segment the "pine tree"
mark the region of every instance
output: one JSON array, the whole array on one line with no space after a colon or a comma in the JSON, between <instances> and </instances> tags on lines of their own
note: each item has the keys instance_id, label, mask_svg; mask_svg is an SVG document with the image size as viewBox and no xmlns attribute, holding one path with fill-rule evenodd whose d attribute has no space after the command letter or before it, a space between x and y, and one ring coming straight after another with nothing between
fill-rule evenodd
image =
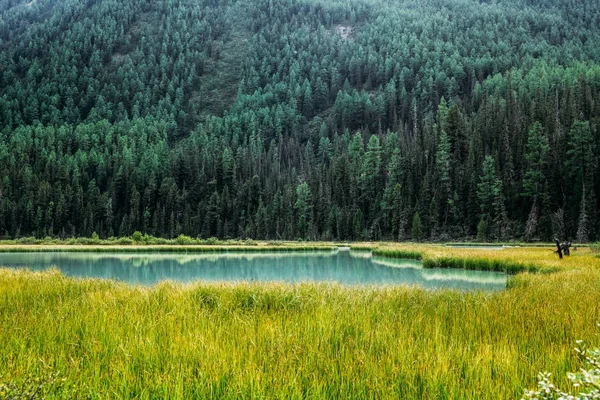
<instances>
[{"instance_id":1,"label":"pine tree","mask_svg":"<svg viewBox=\"0 0 600 400\"><path fill-rule=\"evenodd\" d=\"M543 127L539 122L535 122L529 131L525 157L528 163L528 167L523 179L523 196L532 199L532 203L525 227L525 240L531 240L537 232L539 219L539 203L541 198L545 198L544 190L546 187L545 167L549 150L549 145L548 138L545 136Z\"/></svg>"},{"instance_id":2,"label":"pine tree","mask_svg":"<svg viewBox=\"0 0 600 400\"><path fill-rule=\"evenodd\" d=\"M549 143L542 126L539 122L536 122L529 131L528 139L526 147L525 159L528 161L528 168L524 175L523 182L524 196L534 199L534 203L538 199L543 190L543 184L546 180L544 168L547 162L547 157L549 150Z\"/></svg>"},{"instance_id":3,"label":"pine tree","mask_svg":"<svg viewBox=\"0 0 600 400\"><path fill-rule=\"evenodd\" d=\"M583 191L581 202L580 211L578 224L577 235L577 240L582 243L586 243L590 241L592 230L590 217L587 202L586 187L584 184Z\"/></svg>"},{"instance_id":4,"label":"pine tree","mask_svg":"<svg viewBox=\"0 0 600 400\"><path fill-rule=\"evenodd\" d=\"M450 138L443 130L440 135L436 153L436 166L439 182L439 194L437 197L439 198L438 205L442 219L443 231L445 232L450 221L451 206L453 205L453 191L451 181L451 145Z\"/></svg>"},{"instance_id":5,"label":"pine tree","mask_svg":"<svg viewBox=\"0 0 600 400\"><path fill-rule=\"evenodd\" d=\"M480 223L478 227L478 236L481 238L487 238L493 221L497 226L505 219L504 210L504 203L502 189L502 182L497 176L495 161L492 156L486 156L482 168L482 174L480 177L480 182L477 186L478 188L477 193L480 204L481 213L480 216Z\"/></svg>"},{"instance_id":6,"label":"pine tree","mask_svg":"<svg viewBox=\"0 0 600 400\"><path fill-rule=\"evenodd\" d=\"M579 215L577 225L577 239L582 242L587 242L591 240L593 236L593 215L595 208L596 202L594 190L594 173L596 165L595 154L595 145L594 138L588 122L576 121L573 124L569 133L569 148L567 152L567 160L573 182L581 186Z\"/></svg>"},{"instance_id":7,"label":"pine tree","mask_svg":"<svg viewBox=\"0 0 600 400\"><path fill-rule=\"evenodd\" d=\"M308 183L304 182L297 186L296 191L297 199L295 204L295 208L297 213L297 232L301 238L305 238L307 234L308 230L309 220L309 212L312 204L311 193Z\"/></svg>"},{"instance_id":8,"label":"pine tree","mask_svg":"<svg viewBox=\"0 0 600 400\"><path fill-rule=\"evenodd\" d=\"M418 211L414 214L412 222L412 236L413 240L417 241L421 241L423 237L423 228L421 220L420 214Z\"/></svg>"}]
</instances>

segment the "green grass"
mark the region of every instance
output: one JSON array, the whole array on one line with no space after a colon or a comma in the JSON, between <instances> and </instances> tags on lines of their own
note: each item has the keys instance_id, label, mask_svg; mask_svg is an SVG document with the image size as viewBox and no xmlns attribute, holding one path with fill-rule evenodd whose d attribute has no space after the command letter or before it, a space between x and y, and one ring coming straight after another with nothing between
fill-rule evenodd
<instances>
[{"instance_id":1,"label":"green grass","mask_svg":"<svg viewBox=\"0 0 600 400\"><path fill-rule=\"evenodd\" d=\"M510 274L514 274L527 271L530 272L537 272L540 270L535 264L523 264L510 261L493 259L474 259L455 257L442 257L440 258L427 258L423 259L423 266L426 268L454 268L470 270L492 271L503 272ZM552 271L546 270L544 272L550 272Z\"/></svg>"},{"instance_id":2,"label":"green grass","mask_svg":"<svg viewBox=\"0 0 600 400\"><path fill-rule=\"evenodd\" d=\"M187 245L210 246L220 245L225 246L256 246L259 244L251 239L245 240L222 240L215 238L199 239L201 238L193 238L183 235L173 239L160 238L139 233L139 236L125 237L114 237L102 239L97 236L89 238L84 237L63 239L48 237L43 238L25 237L12 240L1 240L0 245L64 245L68 246L81 245L108 246L128 246L132 245L141 246L176 245Z\"/></svg>"},{"instance_id":3,"label":"green grass","mask_svg":"<svg viewBox=\"0 0 600 400\"><path fill-rule=\"evenodd\" d=\"M335 247L327 246L263 246L259 247L237 246L210 246L206 247L198 246L155 246L151 245L143 246L129 246L125 247L117 246L90 246L86 245L77 247L69 246L60 247L44 245L34 247L24 246L10 246L0 247L0 253L30 252L84 252L107 253L228 253L251 252L257 253L268 252L303 252L322 251L327 250L331 251Z\"/></svg>"},{"instance_id":4,"label":"green grass","mask_svg":"<svg viewBox=\"0 0 600 400\"><path fill-rule=\"evenodd\" d=\"M541 269L533 263L523 263L505 259L497 258L487 258L483 257L475 258L470 258L462 256L440 256L428 257L422 251L399 248L391 249L373 249L373 255L381 257L392 258L399 258L421 260L424 268L450 268L471 270L492 271L514 274L522 272L537 272ZM543 272L551 272L556 269L547 268Z\"/></svg>"},{"instance_id":5,"label":"green grass","mask_svg":"<svg viewBox=\"0 0 600 400\"><path fill-rule=\"evenodd\" d=\"M376 256L388 258L398 258L418 260L422 260L423 257L423 253L417 250L403 249L373 249L372 254Z\"/></svg>"},{"instance_id":6,"label":"green grass","mask_svg":"<svg viewBox=\"0 0 600 400\"><path fill-rule=\"evenodd\" d=\"M498 260L521 265L534 265L543 274L524 272L512 276L509 290L491 293L425 290L407 287L345 287L333 284L178 284L166 282L149 288L133 287L110 281L69 279L54 270L42 273L0 269L0 381L13 388L22 388L49 377L53 380L42 391L48 398L234 398L330 398L501 399L520 398L524 388L534 387L538 371L550 371L559 386L569 389L566 373L580 367L574 348L578 339L586 340L592 347L600 342L596 321L600 320L600 260L587 250L561 261L546 249L516 249L497 251L409 245L386 247L404 256L410 250L440 265L489 263L490 270Z\"/></svg>"}]
</instances>

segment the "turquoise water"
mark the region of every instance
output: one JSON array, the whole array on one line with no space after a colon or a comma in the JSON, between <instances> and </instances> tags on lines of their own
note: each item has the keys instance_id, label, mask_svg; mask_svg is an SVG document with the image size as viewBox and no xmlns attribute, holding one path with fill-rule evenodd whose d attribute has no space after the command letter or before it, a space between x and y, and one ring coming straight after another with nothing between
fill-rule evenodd
<instances>
[{"instance_id":1,"label":"turquoise water","mask_svg":"<svg viewBox=\"0 0 600 400\"><path fill-rule=\"evenodd\" d=\"M326 252L242 253L187 254L179 253L10 253L0 254L0 266L12 268L27 268L37 271L56 267L66 276L81 278L99 278L116 280L138 285L150 285L166 280L185 282L201 281L214 282L258 281L263 282L335 282L347 285L404 285L419 286L432 289L441 288L493 291L505 289L507 277L502 273L446 269L423 269L420 262L411 260L400 260L372 257L370 253L343 251Z\"/></svg>"}]
</instances>

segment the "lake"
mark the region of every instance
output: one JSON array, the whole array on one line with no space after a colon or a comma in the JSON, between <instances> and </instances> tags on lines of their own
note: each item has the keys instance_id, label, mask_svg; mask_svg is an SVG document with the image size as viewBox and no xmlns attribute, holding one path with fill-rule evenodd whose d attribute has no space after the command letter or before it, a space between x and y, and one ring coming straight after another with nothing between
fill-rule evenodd
<instances>
[{"instance_id":1,"label":"lake","mask_svg":"<svg viewBox=\"0 0 600 400\"><path fill-rule=\"evenodd\" d=\"M301 282L335 282L345 285L404 285L419 286L430 289L449 288L453 289L495 291L505 289L507 278L505 274L494 272L447 269L423 269L419 261L372 257L370 252L334 251L316 252L256 252L195 254L191 253L82 253L60 252L25 253L0 253L0 266L12 268L27 268L38 271L56 267L66 276L78 278L100 278L117 280L136 285L151 285L164 280L183 282L201 281L210 282L232 282L247 281L296 283Z\"/></svg>"}]
</instances>

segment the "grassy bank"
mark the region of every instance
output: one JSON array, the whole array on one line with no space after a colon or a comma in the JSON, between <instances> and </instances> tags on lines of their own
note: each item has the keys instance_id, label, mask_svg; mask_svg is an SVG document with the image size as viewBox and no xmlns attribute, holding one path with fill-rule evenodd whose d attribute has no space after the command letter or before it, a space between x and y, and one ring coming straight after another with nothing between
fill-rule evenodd
<instances>
[{"instance_id":1,"label":"grassy bank","mask_svg":"<svg viewBox=\"0 0 600 400\"><path fill-rule=\"evenodd\" d=\"M219 240L215 238L204 239L192 238L182 235L174 239L165 239L146 235L137 232L131 237L101 239L95 235L91 238L72 238L68 239L46 238L23 238L12 240L0 240L0 253L27 252L106 252L129 253L149 252L172 253L210 253L233 252L262 252L319 251L329 250L339 247L333 243L315 242L267 241L239 240Z\"/></svg>"},{"instance_id":2,"label":"grassy bank","mask_svg":"<svg viewBox=\"0 0 600 400\"><path fill-rule=\"evenodd\" d=\"M458 248L433 245L413 244L380 244L372 250L374 255L382 257L395 258L405 258L421 260L425 268L456 268L474 270L502 271L511 274L523 272L540 272L544 273L555 272L562 268L576 268L582 260L581 256L590 259L591 250L587 248L580 249L571 256L560 260L551 247L543 248L509 248L501 250L491 250L484 248Z\"/></svg>"},{"instance_id":3,"label":"grassy bank","mask_svg":"<svg viewBox=\"0 0 600 400\"><path fill-rule=\"evenodd\" d=\"M574 350L578 338L597 346L600 338L595 322L600 320L600 260L587 249L561 261L545 249L513 249L496 251L420 246L381 245L378 251L415 251L425 259L487 258L536 267L540 271L555 271L549 274L520 273L511 278L511 289L493 294L446 291L435 292L405 287L356 288L322 284L287 285L271 284L162 284L149 288L135 288L109 281L68 279L56 271L38 273L0 269L0 380L13 388L58 373L58 379L41 389L59 398L379 398L422 398L505 399L521 397L523 388L535 386L537 371L549 370L559 385L568 388L566 373L580 367Z\"/></svg>"},{"instance_id":4,"label":"grassy bank","mask_svg":"<svg viewBox=\"0 0 600 400\"><path fill-rule=\"evenodd\" d=\"M289 241L257 241L250 239L243 240L239 239L231 239L223 240L215 238L193 238L188 236L182 235L172 239L161 238L136 232L131 237L119 237L101 238L96 235L89 237L67 238L63 239L48 237L43 238L27 237L12 239L0 240L0 247L21 246L78 246L115 247L134 246L138 247L145 246L194 246L251 247L259 247L263 246L276 247L301 247L305 246L322 247L333 245L333 243L317 242Z\"/></svg>"},{"instance_id":5,"label":"grassy bank","mask_svg":"<svg viewBox=\"0 0 600 400\"><path fill-rule=\"evenodd\" d=\"M553 248L557 245L553 242L536 242L532 243L528 242L500 242L496 243L468 242L449 242L444 244L447 246L458 247L492 247L496 246L517 247L540 248ZM583 248L587 248L593 246L590 244L584 244L572 243L572 247Z\"/></svg>"},{"instance_id":6,"label":"grassy bank","mask_svg":"<svg viewBox=\"0 0 600 400\"><path fill-rule=\"evenodd\" d=\"M47 237L43 238L29 237L25 237L7 240L0 240L0 245L6 246L15 245L53 245L68 246L79 245L108 246L127 246L131 245L142 246L182 245L192 245L213 246L217 245L238 246L254 246L260 243L250 239L246 240L222 240L215 238L200 239L182 235L176 238L172 239L161 238L143 234L137 232L130 237L113 237L101 239L97 234L90 237L64 238L66 239Z\"/></svg>"},{"instance_id":7,"label":"grassy bank","mask_svg":"<svg viewBox=\"0 0 600 400\"><path fill-rule=\"evenodd\" d=\"M15 253L22 252L26 253L35 252L83 252L106 253L210 253L261 252L291 252L314 251L324 251L333 250L334 246L318 245L284 245L275 246L269 245L245 246L189 246L169 245L161 246L153 245L139 246L135 245L127 246L121 246L117 245L109 246L87 245L36 245L32 246L22 245L0 245L0 253Z\"/></svg>"}]
</instances>

